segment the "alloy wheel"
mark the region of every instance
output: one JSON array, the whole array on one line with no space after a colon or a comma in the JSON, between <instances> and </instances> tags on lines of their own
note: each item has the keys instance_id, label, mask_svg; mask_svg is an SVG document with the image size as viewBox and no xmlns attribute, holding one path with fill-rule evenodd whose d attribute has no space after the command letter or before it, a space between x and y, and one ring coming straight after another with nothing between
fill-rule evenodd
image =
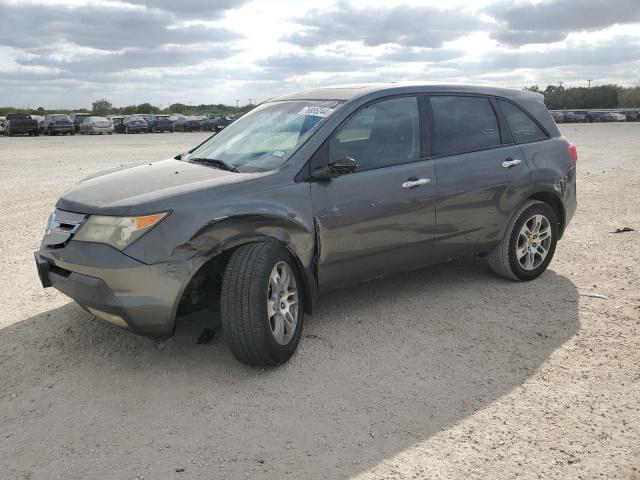
<instances>
[{"instance_id":1,"label":"alloy wheel","mask_svg":"<svg viewBox=\"0 0 640 480\"><path fill-rule=\"evenodd\" d=\"M267 296L267 311L270 329L274 339L279 345L287 345L291 340L295 333L298 320L298 291L295 276L292 269L286 261L279 261L274 267L270 275Z\"/></svg>"},{"instance_id":2,"label":"alloy wheel","mask_svg":"<svg viewBox=\"0 0 640 480\"><path fill-rule=\"evenodd\" d=\"M534 270L542 264L548 255L552 240L552 231L550 222L543 214L536 214L529 218L523 225L519 233L516 248L516 255L519 265L525 270L529 271Z\"/></svg>"}]
</instances>

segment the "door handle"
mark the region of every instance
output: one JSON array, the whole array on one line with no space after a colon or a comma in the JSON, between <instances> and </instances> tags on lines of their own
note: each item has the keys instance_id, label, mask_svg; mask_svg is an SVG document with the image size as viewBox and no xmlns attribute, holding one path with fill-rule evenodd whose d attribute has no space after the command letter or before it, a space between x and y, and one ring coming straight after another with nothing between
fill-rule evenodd
<instances>
[{"instance_id":1,"label":"door handle","mask_svg":"<svg viewBox=\"0 0 640 480\"><path fill-rule=\"evenodd\" d=\"M416 187L430 183L431 180L428 178L422 178L420 179L410 179L402 184L402 188L407 188L407 189L411 188Z\"/></svg>"},{"instance_id":2,"label":"door handle","mask_svg":"<svg viewBox=\"0 0 640 480\"><path fill-rule=\"evenodd\" d=\"M522 160L518 159L513 159L509 158L504 161L501 164L503 168L510 168L519 164L522 163Z\"/></svg>"}]
</instances>

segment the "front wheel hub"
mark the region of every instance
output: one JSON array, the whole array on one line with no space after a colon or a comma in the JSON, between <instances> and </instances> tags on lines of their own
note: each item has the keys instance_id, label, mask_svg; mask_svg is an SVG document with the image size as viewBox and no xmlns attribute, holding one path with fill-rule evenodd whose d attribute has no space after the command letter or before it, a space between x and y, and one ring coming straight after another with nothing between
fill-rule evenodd
<instances>
[{"instance_id":1,"label":"front wheel hub","mask_svg":"<svg viewBox=\"0 0 640 480\"><path fill-rule=\"evenodd\" d=\"M269 283L267 295L267 312L270 329L274 339L279 345L286 345L290 342L294 335L296 330L298 319L298 293L296 281L293 271L287 262L281 260L273 268L269 278Z\"/></svg>"}]
</instances>

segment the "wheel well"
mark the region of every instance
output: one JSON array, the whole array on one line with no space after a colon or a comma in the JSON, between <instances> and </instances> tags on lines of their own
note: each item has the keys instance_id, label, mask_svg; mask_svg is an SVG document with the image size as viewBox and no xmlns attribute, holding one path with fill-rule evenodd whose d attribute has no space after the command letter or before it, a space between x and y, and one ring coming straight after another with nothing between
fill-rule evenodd
<instances>
[{"instance_id":1,"label":"wheel well","mask_svg":"<svg viewBox=\"0 0 640 480\"><path fill-rule=\"evenodd\" d=\"M564 207L560 198L553 194L548 192L540 192L528 197L531 199L537 200L546 203L553 209L556 216L558 222L558 226L559 238L561 238L563 234L565 225L565 218Z\"/></svg>"},{"instance_id":2,"label":"wheel well","mask_svg":"<svg viewBox=\"0 0 640 480\"><path fill-rule=\"evenodd\" d=\"M179 317L205 309L213 311L219 311L220 305L220 296L224 272L229 261L235 250L245 245L259 241L267 241L278 242L286 248L285 243L273 238L266 238L262 240L255 240L231 247L206 261L192 277L184 291L179 303L174 324L174 329ZM291 249L287 249L296 261L296 267L302 279L303 296L305 300L304 307L306 313L311 313L313 302L310 296L314 285L309 285L310 281L299 259Z\"/></svg>"}]
</instances>

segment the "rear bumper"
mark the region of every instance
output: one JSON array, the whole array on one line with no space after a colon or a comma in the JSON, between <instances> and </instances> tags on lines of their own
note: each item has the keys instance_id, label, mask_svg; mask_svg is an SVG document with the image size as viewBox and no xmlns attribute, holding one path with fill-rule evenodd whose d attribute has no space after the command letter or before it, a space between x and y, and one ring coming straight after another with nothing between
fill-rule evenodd
<instances>
[{"instance_id":1,"label":"rear bumper","mask_svg":"<svg viewBox=\"0 0 640 480\"><path fill-rule=\"evenodd\" d=\"M11 132L16 133L22 133L35 132L39 129L37 125L10 125L10 128Z\"/></svg>"},{"instance_id":2,"label":"rear bumper","mask_svg":"<svg viewBox=\"0 0 640 480\"><path fill-rule=\"evenodd\" d=\"M57 132L73 132L74 130L74 126L70 125L66 126L60 126L52 125L47 127L47 130Z\"/></svg>"},{"instance_id":3,"label":"rear bumper","mask_svg":"<svg viewBox=\"0 0 640 480\"><path fill-rule=\"evenodd\" d=\"M113 133L114 129L113 127L98 127L92 126L94 127L87 127L87 131L90 133Z\"/></svg>"},{"instance_id":4,"label":"rear bumper","mask_svg":"<svg viewBox=\"0 0 640 480\"><path fill-rule=\"evenodd\" d=\"M138 334L155 338L164 338L173 334L176 311L184 290L193 275L207 259L196 258L181 262L174 262L151 265L144 264L107 245L71 241L67 246L61 249L42 249L34 254L39 276L44 287L52 286L74 300L89 312Z\"/></svg>"}]
</instances>

